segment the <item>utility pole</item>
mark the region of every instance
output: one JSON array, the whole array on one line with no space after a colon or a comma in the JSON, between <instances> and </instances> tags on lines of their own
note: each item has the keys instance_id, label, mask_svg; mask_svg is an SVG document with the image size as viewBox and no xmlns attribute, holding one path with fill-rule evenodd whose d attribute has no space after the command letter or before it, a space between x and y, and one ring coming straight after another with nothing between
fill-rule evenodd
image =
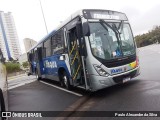
<instances>
[{"instance_id":1,"label":"utility pole","mask_svg":"<svg viewBox=\"0 0 160 120\"><path fill-rule=\"evenodd\" d=\"M46 22L43 10L41 2L41 0L39 0L41 9L42 14L45 26L47 34L48 34L48 31Z\"/></svg>"}]
</instances>

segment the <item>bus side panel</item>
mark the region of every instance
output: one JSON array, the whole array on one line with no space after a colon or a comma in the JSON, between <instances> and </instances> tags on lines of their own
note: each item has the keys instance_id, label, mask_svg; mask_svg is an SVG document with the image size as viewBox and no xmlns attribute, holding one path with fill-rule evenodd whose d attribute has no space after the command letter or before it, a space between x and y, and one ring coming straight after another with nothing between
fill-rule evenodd
<instances>
[{"instance_id":1,"label":"bus side panel","mask_svg":"<svg viewBox=\"0 0 160 120\"><path fill-rule=\"evenodd\" d=\"M60 56L62 55L57 56L58 58L57 62L58 70L61 68L63 68L67 74L68 77L70 78L71 77L69 67L70 67L68 61L69 60L60 60ZM67 64L68 62L68 66Z\"/></svg>"},{"instance_id":2,"label":"bus side panel","mask_svg":"<svg viewBox=\"0 0 160 120\"><path fill-rule=\"evenodd\" d=\"M66 72L69 78L70 76L70 74L66 64L65 60L59 60L59 59L61 55L53 55L55 56L48 57L43 59L44 69L44 71L42 68L43 73L45 77L45 78L54 80L59 81L58 70L61 68L63 68Z\"/></svg>"},{"instance_id":3,"label":"bus side panel","mask_svg":"<svg viewBox=\"0 0 160 120\"><path fill-rule=\"evenodd\" d=\"M44 75L44 63L42 59L40 62L39 61L41 75Z\"/></svg>"},{"instance_id":4,"label":"bus side panel","mask_svg":"<svg viewBox=\"0 0 160 120\"><path fill-rule=\"evenodd\" d=\"M49 57L43 59L44 69L44 73L43 71L45 78L55 80L57 81L58 80L57 73L57 64L56 63L57 59L56 61L57 57L56 56L53 56Z\"/></svg>"}]
</instances>

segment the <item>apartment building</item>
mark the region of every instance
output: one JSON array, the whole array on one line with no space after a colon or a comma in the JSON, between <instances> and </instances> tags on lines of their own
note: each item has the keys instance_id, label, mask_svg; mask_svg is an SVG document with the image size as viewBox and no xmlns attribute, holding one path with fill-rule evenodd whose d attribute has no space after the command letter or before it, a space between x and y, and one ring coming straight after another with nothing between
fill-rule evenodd
<instances>
[{"instance_id":1,"label":"apartment building","mask_svg":"<svg viewBox=\"0 0 160 120\"><path fill-rule=\"evenodd\" d=\"M18 58L21 53L18 37L16 29L14 20L11 12L5 13L2 11L0 11L0 47L4 56L7 59L5 60L9 60L11 58L16 59L14 60L18 59Z\"/></svg>"}]
</instances>

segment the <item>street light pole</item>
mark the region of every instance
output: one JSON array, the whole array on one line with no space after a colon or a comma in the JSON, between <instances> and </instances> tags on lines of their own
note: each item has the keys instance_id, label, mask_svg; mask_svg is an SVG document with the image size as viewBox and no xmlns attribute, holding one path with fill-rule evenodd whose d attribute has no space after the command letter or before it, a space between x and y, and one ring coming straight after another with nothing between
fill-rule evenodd
<instances>
[{"instance_id":1,"label":"street light pole","mask_svg":"<svg viewBox=\"0 0 160 120\"><path fill-rule=\"evenodd\" d=\"M41 2L41 0L39 0L41 8L41 10L43 17L46 30L46 31L48 35L48 31L46 22L43 10Z\"/></svg>"}]
</instances>

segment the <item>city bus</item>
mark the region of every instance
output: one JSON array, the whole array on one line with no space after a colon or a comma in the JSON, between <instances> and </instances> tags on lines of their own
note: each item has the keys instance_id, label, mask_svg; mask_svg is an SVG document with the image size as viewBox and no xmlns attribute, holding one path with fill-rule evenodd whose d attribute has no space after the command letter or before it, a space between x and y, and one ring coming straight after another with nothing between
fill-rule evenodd
<instances>
[{"instance_id":1,"label":"city bus","mask_svg":"<svg viewBox=\"0 0 160 120\"><path fill-rule=\"evenodd\" d=\"M29 64L30 64L30 74L36 74L38 79L49 79L59 81L61 86L71 89L73 87L80 87L90 91L95 91L120 83L124 83L139 75L140 73L139 66L139 62L136 44L134 40L133 34L127 16L123 13L115 11L108 10L88 9L84 9L78 11L70 16L70 17L55 29L46 36L36 45L27 52Z\"/></svg>"}]
</instances>

